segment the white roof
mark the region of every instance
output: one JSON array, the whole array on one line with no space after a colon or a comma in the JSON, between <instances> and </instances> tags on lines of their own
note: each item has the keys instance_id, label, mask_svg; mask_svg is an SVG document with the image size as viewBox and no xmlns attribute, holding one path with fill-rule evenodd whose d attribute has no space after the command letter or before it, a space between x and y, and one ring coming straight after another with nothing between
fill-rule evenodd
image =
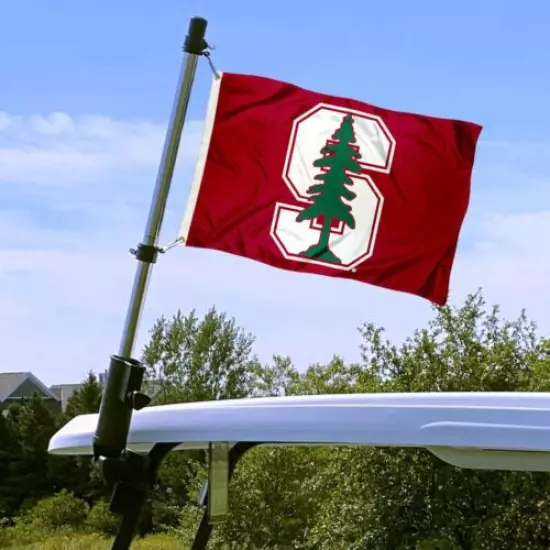
<instances>
[{"instance_id":1,"label":"white roof","mask_svg":"<svg viewBox=\"0 0 550 550\"><path fill-rule=\"evenodd\" d=\"M550 471L550 393L414 393L410 394L365 394L253 398L148 407L133 414L127 447L145 453L156 443L180 443L177 449L204 448L210 441L245 442L261 442L278 445L325 445L344 444L387 447L409 447L426 448L446 462L468 468ZM90 455L98 414L80 416L72 420L53 436L49 445L49 453L61 455Z\"/></svg>"}]
</instances>

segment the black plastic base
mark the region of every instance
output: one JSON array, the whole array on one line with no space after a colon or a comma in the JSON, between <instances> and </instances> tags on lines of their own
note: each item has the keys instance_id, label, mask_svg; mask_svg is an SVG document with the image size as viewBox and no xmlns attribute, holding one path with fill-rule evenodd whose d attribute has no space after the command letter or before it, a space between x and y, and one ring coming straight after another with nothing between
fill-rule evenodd
<instances>
[{"instance_id":1,"label":"black plastic base","mask_svg":"<svg viewBox=\"0 0 550 550\"><path fill-rule=\"evenodd\" d=\"M125 450L133 410L140 410L149 404L150 398L141 392L142 381L145 373L145 369L141 362L135 359L112 355L110 359L107 381L104 389L99 413L98 422L93 442L94 458L105 457L112 459L118 459Z\"/></svg>"}]
</instances>

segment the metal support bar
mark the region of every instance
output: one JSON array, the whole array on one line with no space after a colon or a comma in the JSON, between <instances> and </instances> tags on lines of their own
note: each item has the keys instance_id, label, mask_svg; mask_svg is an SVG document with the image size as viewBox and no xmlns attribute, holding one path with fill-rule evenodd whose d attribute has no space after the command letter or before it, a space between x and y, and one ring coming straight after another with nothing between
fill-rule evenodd
<instances>
[{"instance_id":1,"label":"metal support bar","mask_svg":"<svg viewBox=\"0 0 550 550\"><path fill-rule=\"evenodd\" d=\"M229 509L229 454L230 450L229 443L225 442L211 442L209 446L209 472L207 485L208 489L206 498L209 523L213 524L222 523L226 520Z\"/></svg>"},{"instance_id":2,"label":"metal support bar","mask_svg":"<svg viewBox=\"0 0 550 550\"><path fill-rule=\"evenodd\" d=\"M206 507L195 537L191 550L206 550L213 528L213 524L210 524L208 510L208 491L205 491L205 495L204 504ZM234 445L229 452L229 479L230 481L239 461L249 450L260 444L256 442L241 442Z\"/></svg>"}]
</instances>

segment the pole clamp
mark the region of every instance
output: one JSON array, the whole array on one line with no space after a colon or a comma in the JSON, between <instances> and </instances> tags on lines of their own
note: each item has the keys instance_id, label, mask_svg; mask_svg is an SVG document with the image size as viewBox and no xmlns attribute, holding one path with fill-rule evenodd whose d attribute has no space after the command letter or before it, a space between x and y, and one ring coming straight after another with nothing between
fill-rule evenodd
<instances>
[{"instance_id":1,"label":"pole clamp","mask_svg":"<svg viewBox=\"0 0 550 550\"><path fill-rule=\"evenodd\" d=\"M144 243L140 243L137 247L130 249L130 253L138 260L145 263L151 264L155 264L158 258L158 254L164 252L161 248L155 245L149 245Z\"/></svg>"}]
</instances>

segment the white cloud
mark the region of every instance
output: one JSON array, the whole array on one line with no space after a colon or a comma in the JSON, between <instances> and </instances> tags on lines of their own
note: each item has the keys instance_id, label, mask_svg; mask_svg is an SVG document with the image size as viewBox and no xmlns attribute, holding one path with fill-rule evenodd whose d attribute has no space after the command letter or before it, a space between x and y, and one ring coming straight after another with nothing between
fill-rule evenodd
<instances>
[{"instance_id":1,"label":"white cloud","mask_svg":"<svg viewBox=\"0 0 550 550\"><path fill-rule=\"evenodd\" d=\"M550 193L547 193L547 199L539 204L548 209L524 213L492 216L483 223L473 247L468 253L460 255L457 264L454 289L463 294L477 280L484 288L486 297L491 301L499 303L512 315L526 307L529 315L540 322L540 328L547 333L550 329L550 314L547 307L550 302L550 233L550 208L548 208Z\"/></svg>"},{"instance_id":2,"label":"white cloud","mask_svg":"<svg viewBox=\"0 0 550 550\"><path fill-rule=\"evenodd\" d=\"M137 172L153 168L158 160L164 137L164 126L144 121L117 121L105 116L87 115L72 117L65 113L57 112L49 115L13 116L0 112L0 163L3 180L11 184L28 183L39 185L70 186L86 183L104 184L110 182L123 171ZM187 138L197 136L197 122L193 121L188 126ZM188 150L188 143L183 141L182 153ZM196 148L196 143L192 142L191 149Z\"/></svg>"},{"instance_id":3,"label":"white cloud","mask_svg":"<svg viewBox=\"0 0 550 550\"><path fill-rule=\"evenodd\" d=\"M107 367L109 354L117 351L136 261L126 252L141 236L164 135L164 127L146 121L118 121L98 116L72 117L62 112L46 116L15 117L0 112L0 329L4 343L1 370L31 370L47 383L78 381L90 367L97 371ZM238 322L257 335L257 350L265 360L274 352L291 354L299 365L328 359L334 351L352 359L357 356L359 337L356 328L366 320L386 326L390 335L400 339L430 318L430 306L421 299L345 281L289 273L219 253L189 249L177 249L162 257L154 269L138 345L144 343L147 329L158 315L195 307L201 312L213 304L237 317ZM452 283L452 301L460 303L466 294L483 285L488 301L502 304L505 314L515 317L524 306L546 332L550 329L550 314L544 304L550 303L550 238L550 210L541 210L550 197L546 186L532 186L529 202L514 210L513 203L495 201L503 195L491 176L504 170L500 154L498 166L480 147L480 170L475 182L474 207L466 225ZM163 243L176 235L198 139L200 123L188 124L163 235ZM521 147L513 145L515 159L510 172L523 168L518 156ZM549 174L537 171L532 181L547 179Z\"/></svg>"}]
</instances>

